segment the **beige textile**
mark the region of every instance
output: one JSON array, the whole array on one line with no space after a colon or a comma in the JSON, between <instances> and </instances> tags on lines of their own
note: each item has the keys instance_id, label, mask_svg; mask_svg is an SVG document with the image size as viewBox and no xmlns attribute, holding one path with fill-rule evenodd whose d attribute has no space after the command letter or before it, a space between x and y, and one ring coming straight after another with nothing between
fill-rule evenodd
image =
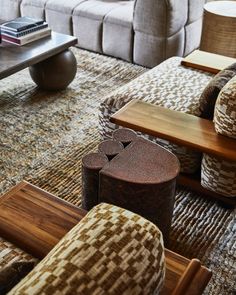
<instances>
[{"instance_id":1,"label":"beige textile","mask_svg":"<svg viewBox=\"0 0 236 295\"><path fill-rule=\"evenodd\" d=\"M162 235L158 228L153 224L140 216L121 208L111 205L103 203L93 208L54 248L34 269L31 273L12 290L9 294L26 294L30 295L37 294L43 295L44 294L63 294L104 295L102 294L145 295L155 294L161 289L164 279L165 270L164 255L164 249Z\"/></svg>"},{"instance_id":2,"label":"beige textile","mask_svg":"<svg viewBox=\"0 0 236 295\"><path fill-rule=\"evenodd\" d=\"M215 108L214 119L215 128L217 133L230 137L235 138L236 140L236 76L234 76L222 89L217 99Z\"/></svg>"},{"instance_id":3,"label":"beige textile","mask_svg":"<svg viewBox=\"0 0 236 295\"><path fill-rule=\"evenodd\" d=\"M206 188L227 197L236 197L236 162L232 162L216 158L207 154L204 154L203 157L201 169L201 185Z\"/></svg>"}]
</instances>

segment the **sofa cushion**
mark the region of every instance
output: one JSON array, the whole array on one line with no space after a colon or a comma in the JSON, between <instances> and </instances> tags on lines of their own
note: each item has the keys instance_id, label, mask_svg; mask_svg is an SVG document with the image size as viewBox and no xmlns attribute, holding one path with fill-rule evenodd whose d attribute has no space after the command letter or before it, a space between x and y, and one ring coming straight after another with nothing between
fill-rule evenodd
<instances>
[{"instance_id":1,"label":"sofa cushion","mask_svg":"<svg viewBox=\"0 0 236 295\"><path fill-rule=\"evenodd\" d=\"M219 72L208 84L202 93L200 97L200 103L201 117L209 119L213 119L215 104L217 98L221 90L226 84L230 79L236 75L236 63L232 65Z\"/></svg>"},{"instance_id":2,"label":"sofa cushion","mask_svg":"<svg viewBox=\"0 0 236 295\"><path fill-rule=\"evenodd\" d=\"M122 1L118 7L111 11L105 16L103 26L103 53L132 62L133 58L133 20L134 2L130 1Z\"/></svg>"},{"instance_id":3,"label":"sofa cushion","mask_svg":"<svg viewBox=\"0 0 236 295\"><path fill-rule=\"evenodd\" d=\"M73 16L73 30L74 34L78 39L78 46L86 49L102 53L102 37L103 21L105 17L108 13L114 9L119 6L119 1L110 1L92 0L90 1L86 1L79 5L74 9Z\"/></svg>"},{"instance_id":4,"label":"sofa cushion","mask_svg":"<svg viewBox=\"0 0 236 295\"><path fill-rule=\"evenodd\" d=\"M222 89L218 96L215 107L214 120L215 129L217 133L230 137L235 138L236 140L236 74Z\"/></svg>"},{"instance_id":5,"label":"sofa cushion","mask_svg":"<svg viewBox=\"0 0 236 295\"><path fill-rule=\"evenodd\" d=\"M22 0L1 0L0 18L1 21L5 21L12 20L20 16L20 4Z\"/></svg>"},{"instance_id":6,"label":"sofa cushion","mask_svg":"<svg viewBox=\"0 0 236 295\"><path fill-rule=\"evenodd\" d=\"M221 159L215 157L204 153L201 168L201 185L206 188L212 191L223 195L227 197L236 197L236 162L228 161Z\"/></svg>"},{"instance_id":7,"label":"sofa cushion","mask_svg":"<svg viewBox=\"0 0 236 295\"><path fill-rule=\"evenodd\" d=\"M68 1L62 0L48 0L46 4L46 20L53 31L66 34L73 35L72 24L72 13L76 6L87 0L72 0Z\"/></svg>"},{"instance_id":8,"label":"sofa cushion","mask_svg":"<svg viewBox=\"0 0 236 295\"><path fill-rule=\"evenodd\" d=\"M121 208L106 204L100 204L92 209L53 249L34 269L31 273L12 290L9 294L74 294L72 295L81 294L86 295L97 294L101 295L110 294L121 294L126 295L133 294L148 295L158 293L162 286L165 272L164 253L162 235L158 228L149 221L140 216Z\"/></svg>"},{"instance_id":9,"label":"sofa cushion","mask_svg":"<svg viewBox=\"0 0 236 295\"><path fill-rule=\"evenodd\" d=\"M48 0L22 0L21 7L21 15L24 16L28 16L39 19L45 19L45 6Z\"/></svg>"}]
</instances>

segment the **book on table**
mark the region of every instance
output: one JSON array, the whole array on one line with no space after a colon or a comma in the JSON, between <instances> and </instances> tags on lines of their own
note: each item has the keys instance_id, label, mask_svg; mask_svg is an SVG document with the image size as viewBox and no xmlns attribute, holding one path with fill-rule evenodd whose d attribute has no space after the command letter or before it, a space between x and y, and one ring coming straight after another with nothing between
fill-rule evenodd
<instances>
[{"instance_id":1,"label":"book on table","mask_svg":"<svg viewBox=\"0 0 236 295\"><path fill-rule=\"evenodd\" d=\"M11 31L18 32L29 29L35 27L44 23L44 20L35 19L30 17L26 17L20 17L10 21L3 23L1 26L2 29L7 29Z\"/></svg>"},{"instance_id":2,"label":"book on table","mask_svg":"<svg viewBox=\"0 0 236 295\"><path fill-rule=\"evenodd\" d=\"M14 44L21 46L21 45L25 45L34 41L38 40L47 36L51 35L51 31L47 23L42 20L35 19L28 17L21 17L8 22L3 23L1 26L1 35L2 41Z\"/></svg>"},{"instance_id":3,"label":"book on table","mask_svg":"<svg viewBox=\"0 0 236 295\"><path fill-rule=\"evenodd\" d=\"M35 32L30 33L21 37L16 37L2 34L2 41L18 45L25 45L32 42L43 38L51 35L51 29L47 27L45 28Z\"/></svg>"},{"instance_id":4,"label":"book on table","mask_svg":"<svg viewBox=\"0 0 236 295\"><path fill-rule=\"evenodd\" d=\"M7 29L9 28L1 27L1 34L3 35L12 36L16 38L24 36L30 33L32 33L43 29L48 27L48 25L45 21L44 23L31 28L26 29L18 32Z\"/></svg>"}]
</instances>

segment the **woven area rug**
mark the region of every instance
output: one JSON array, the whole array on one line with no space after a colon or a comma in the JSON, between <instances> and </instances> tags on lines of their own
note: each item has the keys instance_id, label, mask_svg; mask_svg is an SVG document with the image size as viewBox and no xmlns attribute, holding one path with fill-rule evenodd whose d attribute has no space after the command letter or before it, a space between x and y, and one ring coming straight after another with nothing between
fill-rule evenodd
<instances>
[{"instance_id":1,"label":"woven area rug","mask_svg":"<svg viewBox=\"0 0 236 295\"><path fill-rule=\"evenodd\" d=\"M30 79L27 71L23 71L1 81L0 100L0 192L2 193L21 180L25 179L58 196L76 205L81 205L81 157L90 151L95 150L100 140L98 129L98 106L107 93L116 89L142 73L146 69L122 61L76 49L74 50L78 63L78 72L76 78L67 90L53 93L38 90ZM190 258L197 257L213 271L213 277L207 289L205 294L236 294L236 223L234 210L222 208L216 202L210 201L185 189L179 189L177 193L170 244L170 249Z\"/></svg>"}]
</instances>

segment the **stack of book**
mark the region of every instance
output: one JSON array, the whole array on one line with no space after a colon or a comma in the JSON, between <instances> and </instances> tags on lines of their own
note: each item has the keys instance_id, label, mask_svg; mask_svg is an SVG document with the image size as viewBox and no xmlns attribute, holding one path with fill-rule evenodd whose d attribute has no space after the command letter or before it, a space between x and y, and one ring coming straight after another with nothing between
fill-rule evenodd
<instances>
[{"instance_id":1,"label":"stack of book","mask_svg":"<svg viewBox=\"0 0 236 295\"><path fill-rule=\"evenodd\" d=\"M1 35L2 41L8 42L11 43L18 45L24 45L36 40L43 38L47 36L51 35L51 31L47 23L42 20L39 20L28 17L20 17L8 22L3 23L1 26Z\"/></svg>"}]
</instances>

